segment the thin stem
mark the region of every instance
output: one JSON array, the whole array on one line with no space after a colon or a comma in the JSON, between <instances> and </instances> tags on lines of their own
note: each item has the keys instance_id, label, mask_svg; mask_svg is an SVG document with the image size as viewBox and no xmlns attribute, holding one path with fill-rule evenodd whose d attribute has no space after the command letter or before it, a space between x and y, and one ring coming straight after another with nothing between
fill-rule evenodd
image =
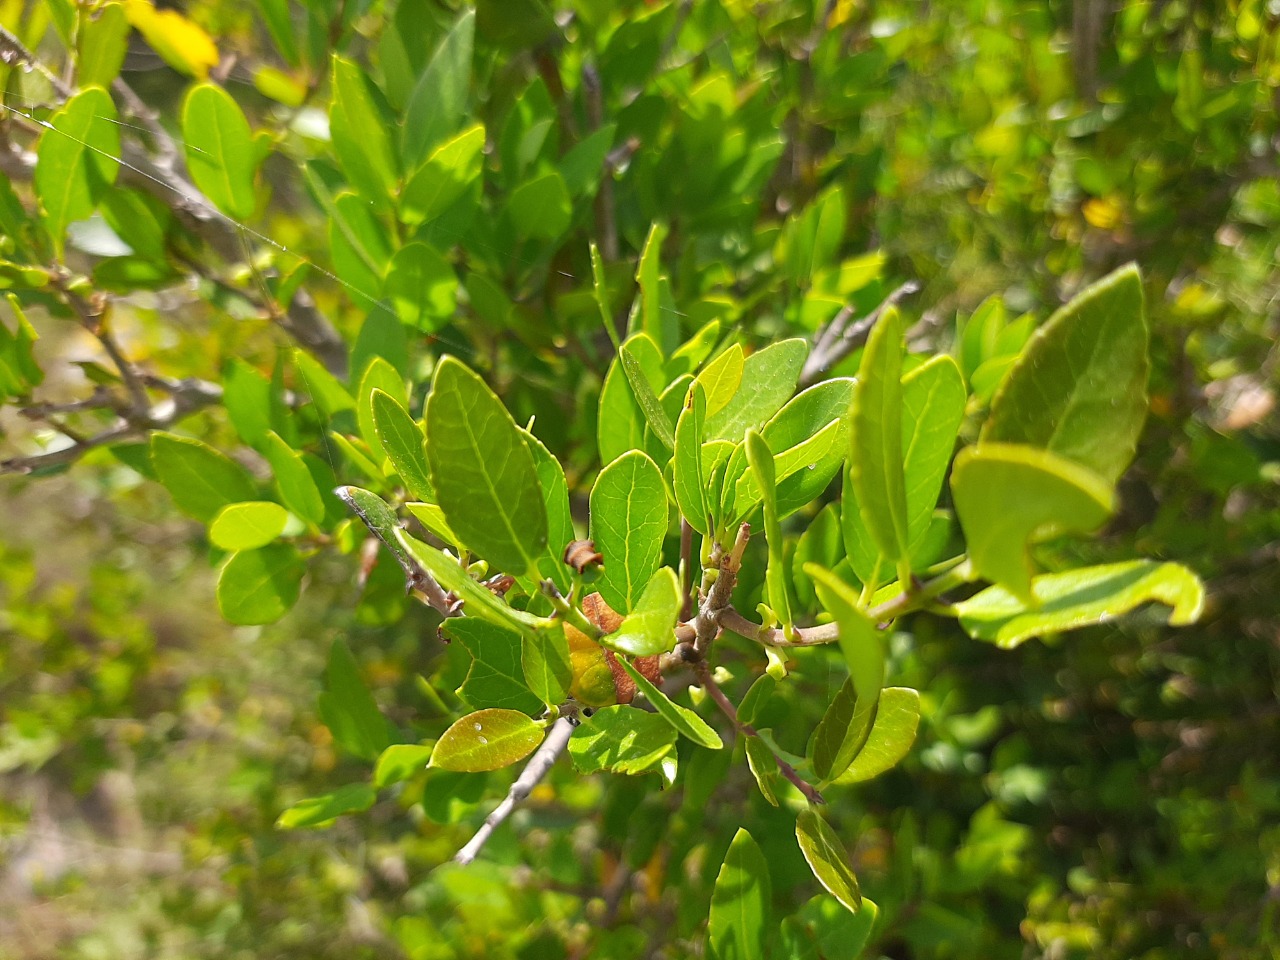
<instances>
[{"instance_id":1,"label":"thin stem","mask_svg":"<svg viewBox=\"0 0 1280 960\"><path fill-rule=\"evenodd\" d=\"M741 734L745 736L759 737L752 725L741 722L738 717L736 708L714 680L709 666L705 660L698 660L694 665L695 674L700 684ZM770 752L780 773L800 791L810 803L821 804L825 802L817 788L802 778L794 767L770 748Z\"/></svg>"},{"instance_id":2,"label":"thin stem","mask_svg":"<svg viewBox=\"0 0 1280 960\"><path fill-rule=\"evenodd\" d=\"M541 582L540 586L543 593L551 602L558 616L565 622L571 625L593 640L599 639L603 635L603 631L588 619L579 607L571 602L560 593L553 581L548 579Z\"/></svg>"},{"instance_id":3,"label":"thin stem","mask_svg":"<svg viewBox=\"0 0 1280 960\"><path fill-rule=\"evenodd\" d=\"M859 347L865 343L875 325L888 309L895 306L921 288L918 282L908 281L894 290L867 316L851 324L853 312L851 307L844 307L816 337L814 347L804 365L799 380L799 388L810 386L824 374Z\"/></svg>"},{"instance_id":4,"label":"thin stem","mask_svg":"<svg viewBox=\"0 0 1280 960\"><path fill-rule=\"evenodd\" d=\"M565 749L578 723L576 715L562 715L555 721L543 742L534 753L504 799L487 817L472 839L460 849L453 859L454 864L467 865L474 861L490 837L545 776Z\"/></svg>"}]
</instances>

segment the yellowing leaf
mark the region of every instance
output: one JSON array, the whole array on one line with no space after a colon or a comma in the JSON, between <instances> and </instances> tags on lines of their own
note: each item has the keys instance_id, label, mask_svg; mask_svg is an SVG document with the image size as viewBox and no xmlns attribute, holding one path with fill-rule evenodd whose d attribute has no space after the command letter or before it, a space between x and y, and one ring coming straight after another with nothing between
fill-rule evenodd
<instances>
[{"instance_id":1,"label":"yellowing leaf","mask_svg":"<svg viewBox=\"0 0 1280 960\"><path fill-rule=\"evenodd\" d=\"M178 71L201 80L206 79L210 70L219 63L219 53L213 40L203 28L174 10L157 11L150 0L125 0L126 14L130 24L141 33L154 50L171 66Z\"/></svg>"}]
</instances>

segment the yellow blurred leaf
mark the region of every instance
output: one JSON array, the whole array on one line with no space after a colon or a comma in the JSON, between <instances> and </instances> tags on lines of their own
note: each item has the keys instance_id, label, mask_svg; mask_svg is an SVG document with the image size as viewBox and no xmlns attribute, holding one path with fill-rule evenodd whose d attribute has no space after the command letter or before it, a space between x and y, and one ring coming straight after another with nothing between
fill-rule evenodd
<instances>
[{"instance_id":1,"label":"yellow blurred leaf","mask_svg":"<svg viewBox=\"0 0 1280 960\"><path fill-rule=\"evenodd\" d=\"M154 50L171 66L178 71L202 80L206 79L210 69L218 64L219 58L218 50L213 40L203 28L174 10L157 11L150 0L125 0L127 18L130 24L141 33Z\"/></svg>"},{"instance_id":2,"label":"yellow blurred leaf","mask_svg":"<svg viewBox=\"0 0 1280 960\"><path fill-rule=\"evenodd\" d=\"M1104 230L1113 230L1122 222L1122 209L1116 201L1109 199L1091 198L1083 204L1082 211L1085 220L1093 227Z\"/></svg>"}]
</instances>

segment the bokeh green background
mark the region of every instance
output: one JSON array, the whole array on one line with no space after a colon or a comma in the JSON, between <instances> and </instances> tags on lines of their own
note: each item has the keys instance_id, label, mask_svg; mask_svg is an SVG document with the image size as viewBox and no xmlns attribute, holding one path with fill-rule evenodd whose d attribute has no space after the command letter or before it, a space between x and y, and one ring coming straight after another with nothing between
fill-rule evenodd
<instances>
[{"instance_id":1,"label":"bokeh green background","mask_svg":"<svg viewBox=\"0 0 1280 960\"><path fill-rule=\"evenodd\" d=\"M673 224L666 256L679 304L713 312L726 300L759 343L787 331L809 332L840 305L823 275L779 231L836 195L841 218L833 260L875 275L852 299L866 308L906 279L923 285L905 305L922 349L949 347L957 318L991 295L1042 318L1086 282L1131 259L1143 266L1154 342L1153 408L1118 518L1087 555L1098 562L1139 553L1188 563L1211 585L1202 623L1172 632L1151 616L1003 653L928 620L908 623L895 648L895 677L922 690L925 714L918 745L901 769L837 802L836 816L867 893L887 910L872 953L893 957L1257 958L1280 950L1280 468L1274 404L1280 235L1280 11L1260 0L1137 2L625 2L481 3L473 110L491 131L546 108L565 150L591 119L586 67L599 72L605 116L619 124L610 188L620 258L634 258L652 219ZM179 516L164 491L104 452L55 477L3 481L0 530L0 956L34 958L695 956L713 875L736 826L749 816L783 898L812 895L812 883L781 819L775 832L745 768L697 770L679 792L557 773L472 869L441 868L485 808L475 784L393 796L323 832L274 830L275 817L292 801L368 775L336 750L314 709L331 640L346 637L390 718L404 724L437 708L415 677L452 678L424 611L404 608L394 577L361 593L350 556L315 561L302 602L282 623L232 629L219 618L203 530ZM502 282L519 304L503 328L476 316L439 332L441 343L487 362L519 419L540 412L574 478L591 473L596 361L565 349L591 327L586 244L603 229L598 182L554 245L503 246ZM269 371L278 341L206 291L175 320L159 303L138 309L129 347L174 376L212 371L236 355ZM455 14L443 3L314 3L293 6L294 22L340 22L337 46L380 78L393 71L391 29L430 47ZM261 65L284 65L254 2L195 0L184 9L239 60L227 84L259 127L279 130L292 114L251 86ZM327 265L322 212L274 160L264 174L275 196L254 227ZM185 79L136 48L124 76L170 117ZM322 279L320 303L349 332L365 306ZM86 353L76 336L45 336L40 349L51 370ZM216 442L233 436L217 411L192 426ZM280 152L324 155L324 144L298 136ZM323 37L312 106L325 109ZM10 26L36 13L9 1L0 16ZM41 52L63 57L52 27Z\"/></svg>"}]
</instances>

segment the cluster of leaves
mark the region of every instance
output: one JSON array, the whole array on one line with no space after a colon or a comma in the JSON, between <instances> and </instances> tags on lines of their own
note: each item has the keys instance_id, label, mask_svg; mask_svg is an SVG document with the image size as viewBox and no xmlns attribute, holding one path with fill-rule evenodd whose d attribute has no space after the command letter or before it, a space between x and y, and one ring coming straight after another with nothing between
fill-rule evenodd
<instances>
[{"instance_id":1,"label":"cluster of leaves","mask_svg":"<svg viewBox=\"0 0 1280 960\"><path fill-rule=\"evenodd\" d=\"M1131 555L1211 558L1214 524L1185 524L1201 512L1197 473L1214 464L1213 496L1259 486L1262 454L1203 431L1192 446L1191 482L1151 481L1161 512L1137 544L1113 541L1133 530L1115 487L1130 461L1147 411L1147 325L1131 268L1085 291L1037 330L1034 315L1008 312L1058 300L1058 276L1094 275L1137 254L1156 269L1156 410L1165 407L1185 325L1224 309L1201 283L1183 282L1186 251L1204 250L1207 216L1183 191L1217 176L1207 196L1263 229L1274 218L1243 130L1263 142L1272 126L1270 32L1256 3L1239 3L1233 22L1177 6L1127 13L1114 24L1115 50L1051 44L1054 12L929 10L780 3L766 16L737 3L368 9L359 4L262 2L254 26L210 2L193 11L214 33L143 2L5 10L2 21L33 49L47 36L67 53L68 70L3 70L7 127L28 150L0 191L0 279L15 294L2 345L5 397L43 427L6 466L43 477L79 457L155 479L201 525L218 569L217 605L235 625L274 624L300 602L350 607L333 585L334 555L363 584L352 619L363 626L429 638L441 615L452 643L425 642L400 660L424 671L429 708L422 717L368 691L368 666L385 640L331 649L319 713L344 753L375 764L374 777L291 805L281 822L311 826L389 800L449 825L476 821L493 770L532 754L558 719L579 713L568 751L580 772L652 773L599 789L556 780L556 788L581 817L608 791L599 819L632 870L662 862L721 863L717 883L680 882L680 937L709 929L714 950L750 955L778 936L797 955L852 955L874 927L924 954L971 936L958 918L1027 845L1013 779L987 788L1003 799L916 803L912 814L859 821L845 783L863 782L901 760L920 726L929 742L911 782L985 763L982 676L1032 716L1049 686L1018 683L1021 662L939 653L913 638L944 637L946 621L1001 646L1104 621L1155 599L1188 623L1200 610L1200 586L1184 567ZM49 343L71 338L69 317L96 343L106 361L82 363L93 393L34 403L32 316ZM934 323L906 349L890 276L917 273L934 301L1010 287L939 337ZM132 28L191 84L159 123L117 84ZM672 782L696 812L712 791L732 789L737 768L759 786L749 815L726 812L705 850L688 823L627 827L628 805L661 822ZM844 843L858 836L881 914L859 905ZM1239 347L1207 326L1189 343L1198 370ZM237 44L257 92L228 85L214 40ZM1076 937L1048 894L1023 912L1042 915L1044 943ZM998 770L1046 769L1053 750L1009 745ZM746 767L698 712L719 706L740 736ZM1109 77L1121 93L1062 107L1074 84ZM589 536L604 559L598 571L563 560L568 541ZM434 955L432 929L404 924L395 935L415 955ZM806 863L836 898L794 903ZM453 881L455 902L491 895L484 880ZM876 831L892 831L892 870L877 869ZM890 788L858 794L886 811L908 804ZM168 323L175 300L216 332ZM405 578L435 609L425 620L402 596ZM1223 86L1235 64L1256 66L1255 84ZM847 322L878 316L864 351ZM1234 267L1236 289L1256 291L1262 276ZM689 695L658 682L694 670ZM1062 537L1099 531L1112 536L1104 547ZM374 559L365 525L391 550ZM1242 354L1266 352L1254 327ZM1108 678L1107 657L1079 671ZM448 855L442 845L421 857L425 867Z\"/></svg>"}]
</instances>

